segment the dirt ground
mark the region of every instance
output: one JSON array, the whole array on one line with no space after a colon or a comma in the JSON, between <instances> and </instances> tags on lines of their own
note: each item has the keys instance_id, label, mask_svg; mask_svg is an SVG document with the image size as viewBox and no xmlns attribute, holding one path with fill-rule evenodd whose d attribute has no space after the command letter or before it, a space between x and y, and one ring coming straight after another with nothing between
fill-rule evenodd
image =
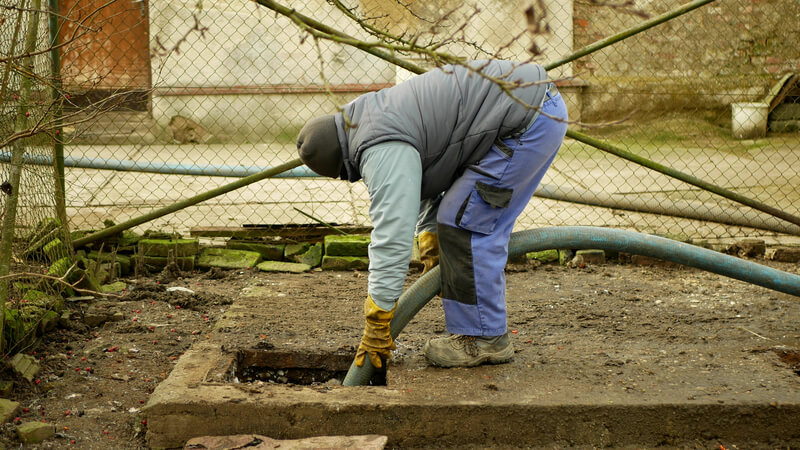
<instances>
[{"instance_id":1,"label":"dirt ground","mask_svg":"<svg viewBox=\"0 0 800 450\"><path fill-rule=\"evenodd\" d=\"M517 264L507 268L509 327L516 350L515 360L509 365L472 369L513 371L515 367L542 367L561 376L538 381L551 390L562 380L581 383L621 395L647 393L667 402L676 391L665 384L680 379L693 386L694 397L735 398L770 395L779 403L780 393L800 391L800 299L691 268L608 263L575 268L553 265ZM151 278L130 279L128 291L121 297L69 303L72 324L49 334L39 346L28 351L41 359L42 369L34 384L18 380L11 398L21 403L20 420L53 423L58 437L25 448L53 448L122 449L145 448L146 416L140 411L159 382L166 378L183 353L195 342L214 337L229 343L231 349L254 347L352 351L361 335L366 272L315 272L301 275L264 273L253 270L211 272L178 273L167 271ZM422 309L400 337L392 364L399 369L425 367L420 348L429 337L447 335L440 303L435 299ZM240 329L221 319L234 303L245 298L248 308L259 308L259 322ZM491 401L496 392L506 390L498 376L496 381L487 381L474 391L479 401ZM99 311L122 312L122 319L90 327L85 319ZM0 438L7 448L20 447L13 422L0 427ZM452 381L466 370L429 369ZM768 263L772 267L800 274L800 264ZM726 444L698 437L696 448L708 448ZM711 374L726 373L724 384L712 380ZM190 289L194 293L166 290L175 286ZM770 442L766 448L798 443ZM409 284L420 276L411 272Z\"/></svg>"}]
</instances>

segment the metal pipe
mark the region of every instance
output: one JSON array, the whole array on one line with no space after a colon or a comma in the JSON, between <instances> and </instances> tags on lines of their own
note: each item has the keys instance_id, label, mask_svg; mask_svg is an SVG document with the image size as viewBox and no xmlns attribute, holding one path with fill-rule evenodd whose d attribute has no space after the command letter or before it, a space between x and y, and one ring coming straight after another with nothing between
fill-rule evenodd
<instances>
[{"instance_id":1,"label":"metal pipe","mask_svg":"<svg viewBox=\"0 0 800 450\"><path fill-rule=\"evenodd\" d=\"M560 186L548 184L541 184L534 195L537 197L591 206L676 217L681 218L766 230L779 233L800 235L800 227L781 220L773 216L756 212L745 214L740 208L723 208L715 204L709 204L697 201L674 200L667 206L656 200L648 200L640 198L630 198L626 196L617 199L613 193L598 191L582 190L574 187Z\"/></svg>"},{"instance_id":2,"label":"metal pipe","mask_svg":"<svg viewBox=\"0 0 800 450\"><path fill-rule=\"evenodd\" d=\"M739 210L730 211L714 205L709 205L698 202L675 202L671 207L638 199L614 199L610 193L576 189L571 187L541 184L534 195L543 198L587 205L678 217L767 230L782 233L800 235L800 227L780 221L772 216L748 217ZM140 161L75 157L65 156L64 163L66 167L104 170L132 171L170 175L188 175L218 177L244 177L272 169L264 166L192 165L155 161L144 162ZM324 178L303 166L276 175L274 178ZM48 165L52 164L52 159L45 155L36 155L26 154L23 160L25 164L33 164ZM0 152L0 162L8 162L12 154L8 152Z\"/></svg>"},{"instance_id":3,"label":"metal pipe","mask_svg":"<svg viewBox=\"0 0 800 450\"><path fill-rule=\"evenodd\" d=\"M177 163L154 161L141 161L110 159L64 156L64 163L65 167L104 170L127 171L173 175L188 175L220 177L245 177L271 169L271 167L234 165L189 165ZM278 178L295 178L316 177L320 176L304 166L274 176ZM38 155L26 154L23 161L27 164L48 165L53 165L52 158L45 155ZM11 156L9 152L0 152L0 162L8 162Z\"/></svg>"},{"instance_id":4,"label":"metal pipe","mask_svg":"<svg viewBox=\"0 0 800 450\"><path fill-rule=\"evenodd\" d=\"M656 162L610 144L573 130L568 130L566 136L635 163L702 189L716 194L735 202L740 203L800 226L800 217L794 215L727 189L702 180L694 176Z\"/></svg>"}]
</instances>

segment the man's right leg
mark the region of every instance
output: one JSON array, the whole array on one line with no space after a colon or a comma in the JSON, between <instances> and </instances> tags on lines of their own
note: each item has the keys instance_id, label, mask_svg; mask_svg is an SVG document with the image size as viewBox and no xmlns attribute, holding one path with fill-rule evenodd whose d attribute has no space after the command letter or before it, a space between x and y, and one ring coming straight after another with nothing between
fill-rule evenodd
<instances>
[{"instance_id":1,"label":"man's right leg","mask_svg":"<svg viewBox=\"0 0 800 450\"><path fill-rule=\"evenodd\" d=\"M567 112L563 101L558 94L548 96L542 107L543 114L521 136L496 143L477 166L468 168L447 192L442 201L437 219L440 248L440 262L442 282L442 296L448 331L458 336L428 341L425 347L425 354L432 363L443 366L471 366L485 362L496 363L506 362L513 357L513 349L506 333L505 284L504 270L508 254L507 244L516 219L531 199L536 188L555 157L565 135ZM555 120L550 117L559 117L565 120Z\"/></svg>"}]
</instances>

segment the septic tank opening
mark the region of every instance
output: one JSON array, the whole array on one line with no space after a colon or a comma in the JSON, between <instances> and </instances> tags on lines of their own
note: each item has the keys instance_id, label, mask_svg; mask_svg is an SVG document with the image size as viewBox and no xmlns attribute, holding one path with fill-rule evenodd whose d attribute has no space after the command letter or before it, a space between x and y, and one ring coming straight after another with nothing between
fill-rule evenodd
<instances>
[{"instance_id":1,"label":"septic tank opening","mask_svg":"<svg viewBox=\"0 0 800 450\"><path fill-rule=\"evenodd\" d=\"M301 385L332 384L338 385L343 381L355 356L355 352L342 350L333 352L307 351L296 351L269 349L246 349L239 351L233 375L240 382L258 382ZM385 372L377 371L369 385L386 386Z\"/></svg>"}]
</instances>

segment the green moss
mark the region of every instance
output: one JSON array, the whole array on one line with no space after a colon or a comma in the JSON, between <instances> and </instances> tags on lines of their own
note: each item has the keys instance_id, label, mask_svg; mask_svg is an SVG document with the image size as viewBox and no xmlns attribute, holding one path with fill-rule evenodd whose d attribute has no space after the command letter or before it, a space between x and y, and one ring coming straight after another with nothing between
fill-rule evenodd
<instances>
[{"instance_id":1,"label":"green moss","mask_svg":"<svg viewBox=\"0 0 800 450\"><path fill-rule=\"evenodd\" d=\"M199 241L195 239L148 239L141 239L138 243L139 254L140 253L146 256L169 257L171 252L174 257L179 257L193 256L199 254Z\"/></svg>"},{"instance_id":2,"label":"green moss","mask_svg":"<svg viewBox=\"0 0 800 450\"><path fill-rule=\"evenodd\" d=\"M368 248L370 241L370 235L326 235L324 241L324 251L325 255L334 256L347 256L364 257L368 255Z\"/></svg>"},{"instance_id":3,"label":"green moss","mask_svg":"<svg viewBox=\"0 0 800 450\"><path fill-rule=\"evenodd\" d=\"M69 257L63 257L52 263L48 270L47 275L57 277L61 277L65 275L73 263L72 259Z\"/></svg>"},{"instance_id":4,"label":"green moss","mask_svg":"<svg viewBox=\"0 0 800 450\"><path fill-rule=\"evenodd\" d=\"M214 248L205 248L198 258L197 266L201 268L208 268L215 267L231 269L242 269L254 267L261 261L261 255L256 252L241 250Z\"/></svg>"}]
</instances>

